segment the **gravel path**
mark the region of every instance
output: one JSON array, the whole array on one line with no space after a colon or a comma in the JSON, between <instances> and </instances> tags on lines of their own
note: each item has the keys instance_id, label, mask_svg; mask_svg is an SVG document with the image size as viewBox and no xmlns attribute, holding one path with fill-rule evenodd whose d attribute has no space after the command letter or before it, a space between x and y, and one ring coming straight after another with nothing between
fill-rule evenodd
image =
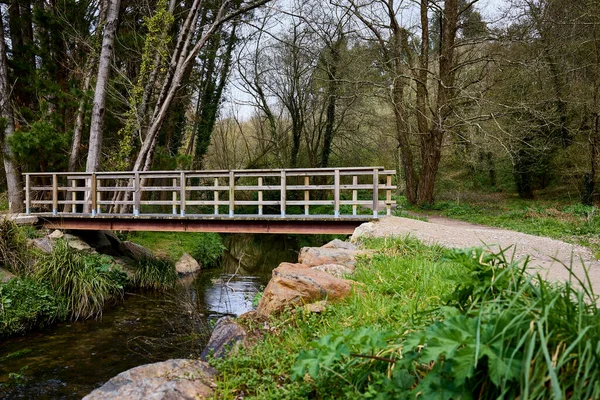
<instances>
[{"instance_id":1,"label":"gravel path","mask_svg":"<svg viewBox=\"0 0 600 400\"><path fill-rule=\"evenodd\" d=\"M546 279L563 281L569 279L569 273L563 265L572 265L575 275L585 281L585 274L582 263L586 266L595 293L600 293L600 261L594 258L591 251L584 247L545 237L541 237L498 228L472 224L443 217L429 217L429 222L399 217L385 217L376 222L363 224L355 231L353 238L361 236L383 237L398 236L403 237L409 235L417 238L426 243L437 243L446 247L457 248L463 248L479 246L488 247L493 251L510 247L508 254L514 254L516 259L520 259L527 255L530 255L530 268L538 271Z\"/></svg>"}]
</instances>

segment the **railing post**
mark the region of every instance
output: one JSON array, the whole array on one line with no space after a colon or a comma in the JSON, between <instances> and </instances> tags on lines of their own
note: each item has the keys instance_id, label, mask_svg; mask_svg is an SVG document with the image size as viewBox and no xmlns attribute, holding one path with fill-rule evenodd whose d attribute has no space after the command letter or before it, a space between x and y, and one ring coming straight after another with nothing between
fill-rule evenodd
<instances>
[{"instance_id":1,"label":"railing post","mask_svg":"<svg viewBox=\"0 0 600 400\"><path fill-rule=\"evenodd\" d=\"M379 170L377 169L373 169L373 216L374 218L378 218L379 196Z\"/></svg>"},{"instance_id":2,"label":"railing post","mask_svg":"<svg viewBox=\"0 0 600 400\"><path fill-rule=\"evenodd\" d=\"M185 172L182 171L180 174L180 216L184 218L186 211L186 183Z\"/></svg>"},{"instance_id":3,"label":"railing post","mask_svg":"<svg viewBox=\"0 0 600 400\"><path fill-rule=\"evenodd\" d=\"M390 188L392 185L392 177L391 175L387 175L386 180L386 186L388 187L386 190L386 215L389 216L391 215L391 199L392 193Z\"/></svg>"},{"instance_id":4,"label":"railing post","mask_svg":"<svg viewBox=\"0 0 600 400\"><path fill-rule=\"evenodd\" d=\"M26 214L30 214L31 210L31 204L30 183L30 175L26 174L28 175L25 175L25 182L26 184L25 189L26 187L25 194L25 198Z\"/></svg>"},{"instance_id":5,"label":"railing post","mask_svg":"<svg viewBox=\"0 0 600 400\"><path fill-rule=\"evenodd\" d=\"M305 203L304 208L305 215L309 216L309 205L308 203L310 199L310 193L308 189L305 189L304 194L304 199ZM307 174L304 178L304 186L308 187L310 184L310 178Z\"/></svg>"},{"instance_id":6,"label":"railing post","mask_svg":"<svg viewBox=\"0 0 600 400\"><path fill-rule=\"evenodd\" d=\"M281 217L284 217L286 214L286 173L285 169L281 171L281 182L280 189L281 187L280 205Z\"/></svg>"},{"instance_id":7,"label":"railing post","mask_svg":"<svg viewBox=\"0 0 600 400\"><path fill-rule=\"evenodd\" d=\"M234 171L230 171L229 174L229 217L233 217L234 215L235 201L235 176Z\"/></svg>"},{"instance_id":8,"label":"railing post","mask_svg":"<svg viewBox=\"0 0 600 400\"><path fill-rule=\"evenodd\" d=\"M58 181L57 176L56 174L52 174L52 187L53 193L52 197L53 205L53 215L57 215L58 211Z\"/></svg>"},{"instance_id":9,"label":"railing post","mask_svg":"<svg viewBox=\"0 0 600 400\"><path fill-rule=\"evenodd\" d=\"M218 205L219 199L219 193L217 189L217 188L219 185L219 181L218 177L214 179L214 184L215 188L214 193L214 203L215 201L214 208L214 213L215 215L219 215L219 203Z\"/></svg>"},{"instance_id":10,"label":"railing post","mask_svg":"<svg viewBox=\"0 0 600 400\"><path fill-rule=\"evenodd\" d=\"M338 218L340 215L340 171L339 169L335 169L334 174L334 217Z\"/></svg>"},{"instance_id":11,"label":"railing post","mask_svg":"<svg viewBox=\"0 0 600 400\"><path fill-rule=\"evenodd\" d=\"M96 212L97 215L101 213L101 205L100 203L102 199L102 192L98 190L97 189ZM101 181L97 176L96 181L96 187L99 188L101 187Z\"/></svg>"},{"instance_id":12,"label":"railing post","mask_svg":"<svg viewBox=\"0 0 600 400\"><path fill-rule=\"evenodd\" d=\"M96 174L92 172L91 177L91 212L92 216L96 216L97 198L97 183Z\"/></svg>"},{"instance_id":13,"label":"railing post","mask_svg":"<svg viewBox=\"0 0 600 400\"><path fill-rule=\"evenodd\" d=\"M133 191L133 198L134 202L133 209L133 215L137 217L138 215L139 217L140 209L140 183L139 172L135 170L134 174Z\"/></svg>"},{"instance_id":14,"label":"railing post","mask_svg":"<svg viewBox=\"0 0 600 400\"><path fill-rule=\"evenodd\" d=\"M71 207L71 211L73 214L76 213L76 205L75 203L77 199L77 192L74 190L73 190L71 194L71 200L73 203ZM71 184L72 189L75 189L77 188L77 181L76 179L72 179Z\"/></svg>"},{"instance_id":15,"label":"railing post","mask_svg":"<svg viewBox=\"0 0 600 400\"><path fill-rule=\"evenodd\" d=\"M177 192L175 189L177 186L177 178L173 178L172 181L172 185L174 189L172 193L172 213L173 215L177 215Z\"/></svg>"},{"instance_id":16,"label":"railing post","mask_svg":"<svg viewBox=\"0 0 600 400\"><path fill-rule=\"evenodd\" d=\"M353 176L353 181L352 185L355 187L352 191L352 202L353 200L352 210L353 216L357 216L357 210L358 192L356 188L358 184L358 176L354 175L356 176Z\"/></svg>"},{"instance_id":17,"label":"railing post","mask_svg":"<svg viewBox=\"0 0 600 400\"><path fill-rule=\"evenodd\" d=\"M263 215L263 207L262 203L263 199L263 191L259 189L258 194L258 215ZM262 177L258 177L258 184L259 188L262 187L263 183L263 179Z\"/></svg>"}]
</instances>

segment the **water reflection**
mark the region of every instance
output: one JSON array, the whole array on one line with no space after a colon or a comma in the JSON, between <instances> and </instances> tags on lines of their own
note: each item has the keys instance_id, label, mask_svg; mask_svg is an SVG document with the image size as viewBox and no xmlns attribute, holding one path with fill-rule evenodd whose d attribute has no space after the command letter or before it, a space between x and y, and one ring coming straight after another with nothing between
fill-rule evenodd
<instances>
[{"instance_id":1,"label":"water reflection","mask_svg":"<svg viewBox=\"0 0 600 400\"><path fill-rule=\"evenodd\" d=\"M221 268L202 272L197 275L184 277L175 289L166 293L140 293L128 295L124 303L106 311L101 321L91 321L59 324L23 337L15 337L0 343L0 384L14 382L11 386L0 388L0 399L67 399L80 398L122 371L146 363L199 355L206 343L210 334L209 321L225 315L237 316L252 309L252 298L267 284L273 268L283 261L294 261L297 256L297 242L294 238L272 235L237 235L228 237L226 243L229 250L223 259Z\"/></svg>"}]
</instances>

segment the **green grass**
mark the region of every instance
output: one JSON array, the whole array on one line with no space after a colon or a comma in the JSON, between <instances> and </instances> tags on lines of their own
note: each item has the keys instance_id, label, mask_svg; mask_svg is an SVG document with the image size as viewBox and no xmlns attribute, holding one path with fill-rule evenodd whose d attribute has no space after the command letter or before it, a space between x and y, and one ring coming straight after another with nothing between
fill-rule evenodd
<instances>
[{"instance_id":1,"label":"green grass","mask_svg":"<svg viewBox=\"0 0 600 400\"><path fill-rule=\"evenodd\" d=\"M499 197L495 199L488 197L482 200L471 199L469 202L441 201L427 208L410 208L401 197L397 200L403 205L403 210L408 209L415 213L439 215L473 223L498 227L540 236L545 236L566 241L572 243L590 247L596 255L600 257L600 210L595 207L563 201L545 200L524 200L515 198Z\"/></svg>"},{"instance_id":2,"label":"green grass","mask_svg":"<svg viewBox=\"0 0 600 400\"><path fill-rule=\"evenodd\" d=\"M126 239L145 247L149 249L159 258L167 258L173 261L179 260L185 251L193 256L194 254L209 257L212 262L222 255L224 248L218 243L222 243L220 236L215 233L172 232L135 232L127 235ZM198 261L203 262L200 258Z\"/></svg>"},{"instance_id":3,"label":"green grass","mask_svg":"<svg viewBox=\"0 0 600 400\"><path fill-rule=\"evenodd\" d=\"M374 258L361 260L352 279L365 285L345 300L330 307L321 315L304 313L286 314L270 321L270 333L257 341L256 347L224 359L213 361L221 373L217 393L224 398L234 398L242 395L246 398L267 399L289 399L306 398L314 389L310 383L291 381L291 370L300 351L320 336L336 332L340 333L349 328L356 329L367 327L380 331L391 329L401 332L423 326L434 320L435 313L427 311L439 305L441 297L454 290L454 284L448 280L449 276L459 273L460 268L452 263L442 261L444 250L439 247L427 247L413 239L400 240L376 240L367 242L367 246L378 250Z\"/></svg>"},{"instance_id":4,"label":"green grass","mask_svg":"<svg viewBox=\"0 0 600 400\"><path fill-rule=\"evenodd\" d=\"M72 319L84 319L101 316L105 304L119 300L123 297L122 273L112 269L108 259L98 255L91 255L75 251L68 246L64 241L58 241L51 254L43 255L37 259L33 276L37 281L48 284L57 296L64 298Z\"/></svg>"},{"instance_id":5,"label":"green grass","mask_svg":"<svg viewBox=\"0 0 600 400\"><path fill-rule=\"evenodd\" d=\"M177 278L177 274L173 262L170 260L158 258L139 260L136 265L132 282L135 287L147 289L162 290L168 289L174 286Z\"/></svg>"},{"instance_id":6,"label":"green grass","mask_svg":"<svg viewBox=\"0 0 600 400\"><path fill-rule=\"evenodd\" d=\"M224 398L285 399L309 398L326 399L348 398L399 399L514 399L572 399L600 397L600 329L599 310L589 282L578 282L579 291L571 284L551 284L526 273L526 264L513 262L502 253L490 254L481 249L445 250L438 247L427 247L411 238L369 241L366 245L377 250L373 258L360 260L353 278L364 285L344 301L329 305L324 314L311 314L300 308L269 320L267 325L260 321L246 321L255 332L268 332L257 339L254 347L237 352L226 359L211 361L220 372L217 395Z\"/></svg>"}]
</instances>

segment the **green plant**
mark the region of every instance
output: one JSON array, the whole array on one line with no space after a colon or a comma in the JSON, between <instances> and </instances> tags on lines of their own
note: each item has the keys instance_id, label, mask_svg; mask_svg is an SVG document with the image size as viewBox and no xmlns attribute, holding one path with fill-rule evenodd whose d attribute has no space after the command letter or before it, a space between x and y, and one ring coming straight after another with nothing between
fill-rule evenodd
<instances>
[{"instance_id":1,"label":"green plant","mask_svg":"<svg viewBox=\"0 0 600 400\"><path fill-rule=\"evenodd\" d=\"M56 296L52 290L46 284L27 278L16 278L6 283L0 283L0 337L5 337L10 335L23 333L33 328L46 326L55 321L60 321L65 319L68 313L65 303L62 298Z\"/></svg>"},{"instance_id":2,"label":"green plant","mask_svg":"<svg viewBox=\"0 0 600 400\"><path fill-rule=\"evenodd\" d=\"M107 302L116 301L123 297L123 287L115 277L115 273L108 270L105 264L105 259L100 256L82 253L72 249L63 241L58 241L51 254L43 255L37 260L35 276L37 280L48 283L55 293L59 296L64 297L71 315L74 320L101 316L103 307Z\"/></svg>"},{"instance_id":3,"label":"green plant","mask_svg":"<svg viewBox=\"0 0 600 400\"><path fill-rule=\"evenodd\" d=\"M158 290L164 290L173 287L177 278L177 273L173 264L170 260L168 260L157 258L147 258L137 262L132 280L133 285L137 287Z\"/></svg>"},{"instance_id":4,"label":"green plant","mask_svg":"<svg viewBox=\"0 0 600 400\"><path fill-rule=\"evenodd\" d=\"M0 218L0 266L4 267L16 274L28 274L32 271L31 268L33 262L31 253L28 247L25 231L20 228L12 221Z\"/></svg>"},{"instance_id":5,"label":"green plant","mask_svg":"<svg viewBox=\"0 0 600 400\"><path fill-rule=\"evenodd\" d=\"M208 268L215 267L226 249L220 236L215 233L207 233L196 237L196 241L191 252L192 257L196 259L204 268Z\"/></svg>"},{"instance_id":6,"label":"green plant","mask_svg":"<svg viewBox=\"0 0 600 400\"><path fill-rule=\"evenodd\" d=\"M301 352L293 369L293 378L304 381L307 373L318 393L342 395L346 397L385 398L455 399L522 398L533 399L596 398L600 396L600 326L597 303L589 281L582 281L572 276L581 290L575 288L572 283L552 284L526 274L527 260L519 264L505 257L504 251L494 254L478 249L450 251L444 258L465 267L467 275L455 276L456 290L446 297L448 305L437 309L438 320L423 329L397 331L387 334L372 328L349 331L335 335L327 335L309 345L314 349ZM368 338L362 348L362 337Z\"/></svg>"}]
</instances>

